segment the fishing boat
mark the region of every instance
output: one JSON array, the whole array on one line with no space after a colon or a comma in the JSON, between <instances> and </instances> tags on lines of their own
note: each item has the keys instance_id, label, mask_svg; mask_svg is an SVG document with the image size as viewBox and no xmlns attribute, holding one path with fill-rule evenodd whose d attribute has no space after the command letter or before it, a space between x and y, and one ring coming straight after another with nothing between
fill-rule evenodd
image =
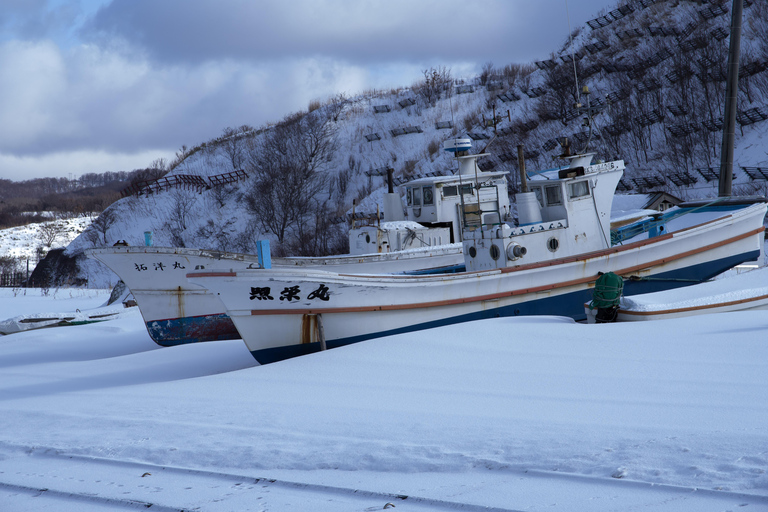
<instances>
[{"instance_id":1,"label":"fishing boat","mask_svg":"<svg viewBox=\"0 0 768 512\"><path fill-rule=\"evenodd\" d=\"M85 252L111 269L130 289L139 307L150 337L160 346L171 346L189 343L240 338L240 334L228 316L219 298L201 287L188 282L186 275L190 270L223 267L234 269L262 269L265 265L277 268L326 268L344 272L429 272L452 271L463 266L462 247L460 243L391 252L357 255L352 257L276 258L265 264L264 257L269 259L267 249L256 255L199 249L145 246L119 246L90 249Z\"/></svg>"},{"instance_id":2,"label":"fishing boat","mask_svg":"<svg viewBox=\"0 0 768 512\"><path fill-rule=\"evenodd\" d=\"M400 273L423 274L457 272L465 267L459 235L461 231L460 204L471 201L484 208L491 203L504 220L509 217L509 202L505 170L488 173L489 185L481 193L472 187L469 176L454 174L421 178L405 184L407 220L400 194L394 190L391 172L388 178L388 190L383 199L384 205L383 220L377 215L373 223L359 224L356 219L349 232L350 254L340 256L271 258L268 241L259 241L257 254L253 255L212 250L146 246L128 246L124 244L87 250L86 254L107 266L125 282L135 297L151 338L160 345L167 346L206 341L241 338L240 334L228 316L219 298L201 286L190 283L186 278L188 271L223 267L234 270L267 269L324 269L339 273Z\"/></svg>"},{"instance_id":3,"label":"fishing boat","mask_svg":"<svg viewBox=\"0 0 768 512\"><path fill-rule=\"evenodd\" d=\"M188 280L218 295L254 357L263 363L379 337L474 320L504 316L552 314L585 319L584 305L599 274L612 271L625 279L624 295L669 289L702 282L742 262L756 260L761 252L766 202L745 204L722 200L715 204L677 207L660 219L645 220L623 227L621 233L610 232L611 201L625 166L623 160L592 164L593 154L571 156L569 164L526 186L517 194L518 224L505 223L500 204L466 202L461 205L465 272L421 276L345 274L309 269L207 269L188 272ZM476 161L487 154L469 154L469 140L445 145L456 156L461 176L473 177L471 185L479 197L493 189L494 175L481 171Z\"/></svg>"}]
</instances>

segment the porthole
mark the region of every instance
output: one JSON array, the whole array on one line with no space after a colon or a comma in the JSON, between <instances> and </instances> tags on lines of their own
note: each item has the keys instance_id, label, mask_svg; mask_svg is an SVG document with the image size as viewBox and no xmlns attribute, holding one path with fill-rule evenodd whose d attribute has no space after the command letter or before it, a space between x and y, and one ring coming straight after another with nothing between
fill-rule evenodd
<instances>
[{"instance_id":1,"label":"porthole","mask_svg":"<svg viewBox=\"0 0 768 512\"><path fill-rule=\"evenodd\" d=\"M473 246L471 246L468 251L469 254L471 258L475 258L477 253L476 248Z\"/></svg>"},{"instance_id":2,"label":"porthole","mask_svg":"<svg viewBox=\"0 0 768 512\"><path fill-rule=\"evenodd\" d=\"M547 247L549 251L554 253L555 252L559 249L559 242L557 238L551 237L547 242Z\"/></svg>"},{"instance_id":3,"label":"porthole","mask_svg":"<svg viewBox=\"0 0 768 512\"><path fill-rule=\"evenodd\" d=\"M369 234L366 234L366 243L369 244L371 240Z\"/></svg>"},{"instance_id":4,"label":"porthole","mask_svg":"<svg viewBox=\"0 0 768 512\"><path fill-rule=\"evenodd\" d=\"M498 260L500 256L501 252L498 246L496 245L491 245L490 250L490 255L493 260Z\"/></svg>"}]
</instances>

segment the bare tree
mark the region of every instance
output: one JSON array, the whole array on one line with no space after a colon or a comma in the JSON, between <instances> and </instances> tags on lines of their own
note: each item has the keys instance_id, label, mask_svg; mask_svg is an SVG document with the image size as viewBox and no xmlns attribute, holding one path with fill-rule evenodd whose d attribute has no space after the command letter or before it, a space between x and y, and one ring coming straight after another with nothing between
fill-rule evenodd
<instances>
[{"instance_id":1,"label":"bare tree","mask_svg":"<svg viewBox=\"0 0 768 512\"><path fill-rule=\"evenodd\" d=\"M0 256L0 274L9 274L17 271L21 267L21 263L20 258L11 256Z\"/></svg>"},{"instance_id":2,"label":"bare tree","mask_svg":"<svg viewBox=\"0 0 768 512\"><path fill-rule=\"evenodd\" d=\"M185 247L183 233L188 227L189 220L192 214L196 201L194 196L187 191L181 189L177 189L172 193L171 208L167 219L162 229L167 233L173 245L177 247Z\"/></svg>"},{"instance_id":3,"label":"bare tree","mask_svg":"<svg viewBox=\"0 0 768 512\"><path fill-rule=\"evenodd\" d=\"M228 127L224 129L222 134L220 148L231 164L233 170L238 170L242 169L246 159L247 141L254 136L254 128L248 125L243 125L237 128Z\"/></svg>"},{"instance_id":4,"label":"bare tree","mask_svg":"<svg viewBox=\"0 0 768 512\"><path fill-rule=\"evenodd\" d=\"M450 95L451 90L452 78L450 69L443 66L436 68L431 68L427 70L423 70L424 80L418 83L414 86L414 90L423 97L427 104L432 105L444 95Z\"/></svg>"},{"instance_id":5,"label":"bare tree","mask_svg":"<svg viewBox=\"0 0 768 512\"><path fill-rule=\"evenodd\" d=\"M340 116L344 109L350 102L350 101L343 92L332 97L328 104L329 114L331 118L334 122L338 121Z\"/></svg>"},{"instance_id":6,"label":"bare tree","mask_svg":"<svg viewBox=\"0 0 768 512\"><path fill-rule=\"evenodd\" d=\"M274 234L281 245L289 234L299 239L306 230L305 224L311 221L314 204L318 196L326 187L325 167L335 147L335 129L328 116L316 112L302 117L291 116L275 127L271 133L252 148L249 154L248 166L255 177L251 189L243 198L247 209L259 223L263 231Z\"/></svg>"},{"instance_id":7,"label":"bare tree","mask_svg":"<svg viewBox=\"0 0 768 512\"><path fill-rule=\"evenodd\" d=\"M107 234L109 230L117 221L117 212L113 209L106 209L92 222L88 229L88 240L95 246L102 244L107 246L108 242Z\"/></svg>"},{"instance_id":8,"label":"bare tree","mask_svg":"<svg viewBox=\"0 0 768 512\"><path fill-rule=\"evenodd\" d=\"M493 63L489 61L483 64L481 73L479 77L480 85L486 86L496 73Z\"/></svg>"},{"instance_id":9,"label":"bare tree","mask_svg":"<svg viewBox=\"0 0 768 512\"><path fill-rule=\"evenodd\" d=\"M228 183L230 184L219 185L215 185L208 191L212 199L219 208L223 208L233 196L235 196L239 189L236 183Z\"/></svg>"},{"instance_id":10,"label":"bare tree","mask_svg":"<svg viewBox=\"0 0 768 512\"><path fill-rule=\"evenodd\" d=\"M63 234L64 228L63 224L57 221L43 222L38 227L38 238L45 247L50 248L59 236Z\"/></svg>"},{"instance_id":11,"label":"bare tree","mask_svg":"<svg viewBox=\"0 0 768 512\"><path fill-rule=\"evenodd\" d=\"M223 251L228 251L235 244L233 229L235 223L235 219L217 219L219 220L209 219L205 225L200 227L195 234L198 241L198 245Z\"/></svg>"}]
</instances>

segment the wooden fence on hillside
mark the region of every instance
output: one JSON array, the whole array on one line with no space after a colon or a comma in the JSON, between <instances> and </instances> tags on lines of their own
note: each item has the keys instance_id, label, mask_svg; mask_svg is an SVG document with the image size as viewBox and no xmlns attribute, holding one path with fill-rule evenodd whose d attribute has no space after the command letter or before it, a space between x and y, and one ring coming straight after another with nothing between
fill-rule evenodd
<instances>
[{"instance_id":1,"label":"wooden fence on hillside","mask_svg":"<svg viewBox=\"0 0 768 512\"><path fill-rule=\"evenodd\" d=\"M215 187L221 186L247 178L247 173L241 169L233 172L224 173L206 178L198 175L188 175L180 174L167 176L151 180L145 180L133 183L121 191L121 196L124 197L135 194L139 196L143 194L148 195L173 188L181 187L185 189L194 190L198 192Z\"/></svg>"}]
</instances>

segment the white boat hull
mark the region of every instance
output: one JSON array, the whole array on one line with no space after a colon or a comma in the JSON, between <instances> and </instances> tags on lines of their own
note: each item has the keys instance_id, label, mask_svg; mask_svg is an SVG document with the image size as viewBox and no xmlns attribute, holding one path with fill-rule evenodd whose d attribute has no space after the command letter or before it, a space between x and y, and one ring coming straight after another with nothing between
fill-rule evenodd
<instances>
[{"instance_id":1,"label":"white boat hull","mask_svg":"<svg viewBox=\"0 0 768 512\"><path fill-rule=\"evenodd\" d=\"M134 295L150 335L155 342L164 346L225 339L236 339L241 337L218 297L201 287L187 281L186 274L194 269L223 268L234 270L259 269L258 258L254 255L195 249L148 247L116 246L89 250L88 254L103 263L122 279ZM324 268L344 272L391 273L453 268L463 264L461 243L431 248L381 254L308 258L277 258L272 260L273 268Z\"/></svg>"},{"instance_id":2,"label":"white boat hull","mask_svg":"<svg viewBox=\"0 0 768 512\"><path fill-rule=\"evenodd\" d=\"M332 347L381 336L489 317L537 314L559 314L584 319L583 307L600 272L614 272L627 279L625 295L678 287L707 279L741 262L758 259L763 238L763 222L766 206L760 203L698 226L641 241L568 258L501 269L448 275L420 276L380 276L348 275L315 271L262 270L200 271L188 273L189 280L218 294L250 350L261 363L316 350L319 344L318 317L321 321L327 347Z\"/></svg>"}]
</instances>

